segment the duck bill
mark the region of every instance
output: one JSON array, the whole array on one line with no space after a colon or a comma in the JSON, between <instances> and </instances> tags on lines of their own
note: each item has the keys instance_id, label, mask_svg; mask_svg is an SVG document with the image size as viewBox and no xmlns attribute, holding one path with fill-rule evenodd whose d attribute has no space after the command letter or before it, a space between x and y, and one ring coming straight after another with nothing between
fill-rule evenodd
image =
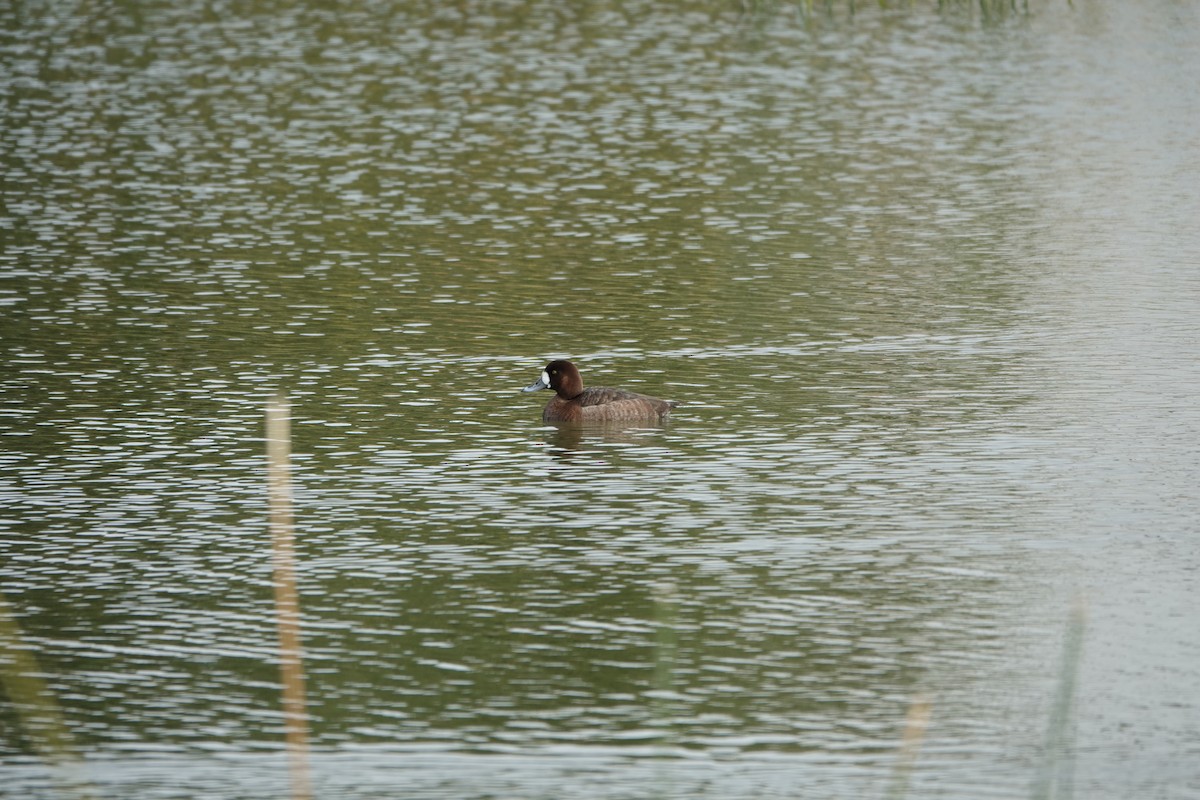
<instances>
[{"instance_id":1,"label":"duck bill","mask_svg":"<svg viewBox=\"0 0 1200 800\"><path fill-rule=\"evenodd\" d=\"M549 388L549 384L545 380L545 376L544 374L534 382L527 386L521 391L525 392L531 392Z\"/></svg>"}]
</instances>

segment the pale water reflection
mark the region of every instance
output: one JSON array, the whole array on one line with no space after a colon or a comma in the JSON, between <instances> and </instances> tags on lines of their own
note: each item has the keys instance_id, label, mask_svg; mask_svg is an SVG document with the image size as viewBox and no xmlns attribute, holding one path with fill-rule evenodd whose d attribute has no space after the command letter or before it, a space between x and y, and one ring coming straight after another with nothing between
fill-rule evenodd
<instances>
[{"instance_id":1,"label":"pale water reflection","mask_svg":"<svg viewBox=\"0 0 1200 800\"><path fill-rule=\"evenodd\" d=\"M286 792L261 424L265 399L279 388L292 400L297 547L317 797L882 797L894 794L905 716L915 695L930 696L933 710L904 797L1028 797L1047 767L1082 797L1185 797L1199 793L1200 630L1196 622L1199 338L1200 90L1196 13L1178 4L1035 4L1026 14L988 4L860 10L650 3L418 7L166 4L138 9L51 4L2 10L1 344L0 586L73 734L100 797L258 797ZM519 392L548 357L576 360L590 381L685 401L665 426L621 431L548 429L539 422L544 398ZM1 794L56 797L7 682L0 697ZM1071 600L1082 594L1089 610L1069 748L1045 754Z\"/></svg>"}]
</instances>

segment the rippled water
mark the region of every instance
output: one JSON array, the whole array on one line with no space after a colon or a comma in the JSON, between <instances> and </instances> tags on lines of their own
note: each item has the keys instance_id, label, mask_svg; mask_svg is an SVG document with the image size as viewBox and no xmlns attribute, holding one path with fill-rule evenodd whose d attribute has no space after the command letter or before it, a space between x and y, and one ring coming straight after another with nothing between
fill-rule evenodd
<instances>
[{"instance_id":1,"label":"rippled water","mask_svg":"<svg viewBox=\"0 0 1200 800\"><path fill-rule=\"evenodd\" d=\"M1033 797L1046 770L1081 797L1189 797L1199 791L1200 630L1197 621L1200 340L1200 67L1195 9L1177 3L814 9L766 4L477 5L43 4L0 9L0 272L0 434L0 589L84 759L80 772L102 797L240 797L286 794L263 453L263 403L277 389L292 399L299 577L318 797ZM576 359L587 380L685 401L668 426L626 432L543 428L539 396L519 393L550 356ZM0 704L1 795L55 796L7 650ZM1072 601L1088 611L1067 749L1047 756ZM904 721L916 697L929 699L930 725L905 773Z\"/></svg>"}]
</instances>

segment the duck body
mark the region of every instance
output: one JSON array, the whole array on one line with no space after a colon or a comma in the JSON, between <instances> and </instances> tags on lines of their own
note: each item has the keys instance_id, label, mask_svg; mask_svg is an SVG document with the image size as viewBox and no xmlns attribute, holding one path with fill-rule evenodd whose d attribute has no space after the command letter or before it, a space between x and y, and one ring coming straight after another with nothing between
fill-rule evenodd
<instances>
[{"instance_id":1,"label":"duck body","mask_svg":"<svg viewBox=\"0 0 1200 800\"><path fill-rule=\"evenodd\" d=\"M584 388L578 368L571 361L557 360L549 363L538 380L526 387L523 391L529 392L547 388L555 391L555 395L547 404L543 412L543 422L550 424L632 424L661 422L678 403L620 389L605 387Z\"/></svg>"}]
</instances>

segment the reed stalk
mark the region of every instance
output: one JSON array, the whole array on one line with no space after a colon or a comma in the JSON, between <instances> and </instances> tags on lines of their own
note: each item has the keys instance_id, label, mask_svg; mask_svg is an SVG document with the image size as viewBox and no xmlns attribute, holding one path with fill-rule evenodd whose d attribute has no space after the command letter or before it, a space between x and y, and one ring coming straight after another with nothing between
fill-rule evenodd
<instances>
[{"instance_id":1,"label":"reed stalk","mask_svg":"<svg viewBox=\"0 0 1200 800\"><path fill-rule=\"evenodd\" d=\"M654 604L656 640L653 682L654 689L660 698L670 697L674 690L674 676L677 646L676 617L677 594L675 585L666 581L655 585L652 589ZM669 704L664 701L660 703L660 718L670 726L672 717Z\"/></svg>"},{"instance_id":2,"label":"reed stalk","mask_svg":"<svg viewBox=\"0 0 1200 800\"><path fill-rule=\"evenodd\" d=\"M932 699L927 693L918 693L911 698L897 760L893 770L891 783L888 794L889 800L899 800L906 794L910 775L917 759L932 713Z\"/></svg>"},{"instance_id":3,"label":"reed stalk","mask_svg":"<svg viewBox=\"0 0 1200 800\"><path fill-rule=\"evenodd\" d=\"M1033 800L1069 800L1073 795L1074 761L1073 753L1074 709L1076 690L1086 624L1086 606L1083 596L1075 598L1068 619L1058 683L1047 732L1042 761L1032 792Z\"/></svg>"},{"instance_id":4,"label":"reed stalk","mask_svg":"<svg viewBox=\"0 0 1200 800\"><path fill-rule=\"evenodd\" d=\"M663 748L663 755L677 744L676 721L678 706L676 679L678 640L678 597L677 588L672 582L664 581L651 586L654 605L655 644L651 699L651 714L655 724L662 729L657 743ZM663 758L656 766L654 784L650 792L650 797L669 798L676 796L674 782L674 768L671 758Z\"/></svg>"},{"instance_id":5,"label":"reed stalk","mask_svg":"<svg viewBox=\"0 0 1200 800\"><path fill-rule=\"evenodd\" d=\"M38 756L52 768L53 776L63 796L85 800L94 796L92 788L82 774L82 765L74 740L53 692L41 677L41 670L31 647L24 642L20 628L5 597L0 593L0 682L19 716L26 738Z\"/></svg>"},{"instance_id":6,"label":"reed stalk","mask_svg":"<svg viewBox=\"0 0 1200 800\"><path fill-rule=\"evenodd\" d=\"M272 543L273 583L279 637L283 711L286 747L293 800L310 800L312 793L309 766L308 722L301 645L299 607L295 565L294 534L290 458L291 448L289 403L281 396L269 400L266 415L268 469L269 523Z\"/></svg>"}]
</instances>

